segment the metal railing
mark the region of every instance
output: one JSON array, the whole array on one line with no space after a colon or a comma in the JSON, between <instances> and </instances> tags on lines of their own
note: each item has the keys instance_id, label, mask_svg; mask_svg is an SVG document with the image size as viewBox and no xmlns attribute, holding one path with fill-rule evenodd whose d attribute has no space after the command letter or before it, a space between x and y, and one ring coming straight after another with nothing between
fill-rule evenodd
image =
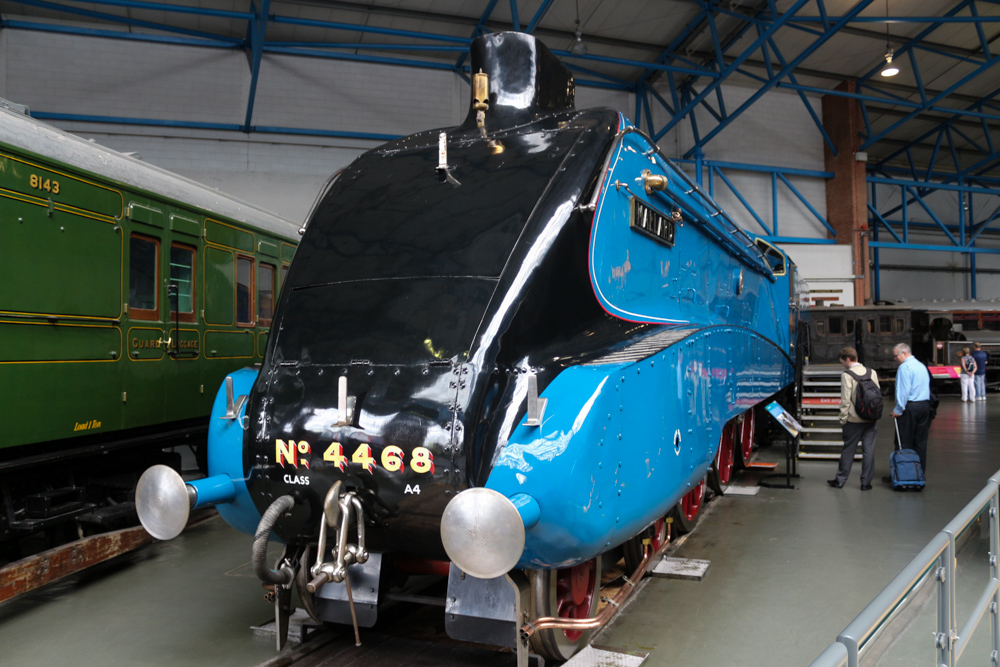
<instances>
[{"instance_id":1,"label":"metal railing","mask_svg":"<svg viewBox=\"0 0 1000 667\"><path fill-rule=\"evenodd\" d=\"M896 619L901 611L917 597L916 593L925 582L934 582L937 593L937 621L934 639L938 667L955 667L969 643L970 638L989 611L992 643L991 662L996 666L1000 660L1000 581L998 566L1000 548L1000 470L988 480L987 485L892 581L847 627L827 649L812 663L810 667L858 667L859 657L890 621ZM956 615L956 538L977 521L987 507L989 520L989 581L970 614L959 630ZM975 664L983 664L982 655Z\"/></svg>"}]
</instances>

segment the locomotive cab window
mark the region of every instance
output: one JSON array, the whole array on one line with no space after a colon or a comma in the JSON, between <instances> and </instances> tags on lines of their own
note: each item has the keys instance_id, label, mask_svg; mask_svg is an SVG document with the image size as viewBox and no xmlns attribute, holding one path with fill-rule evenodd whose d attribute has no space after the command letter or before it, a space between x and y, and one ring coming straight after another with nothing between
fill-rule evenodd
<instances>
[{"instance_id":1,"label":"locomotive cab window","mask_svg":"<svg viewBox=\"0 0 1000 667\"><path fill-rule=\"evenodd\" d=\"M903 333L905 329L904 318L896 318L895 323L896 321L895 333Z\"/></svg>"},{"instance_id":2,"label":"locomotive cab window","mask_svg":"<svg viewBox=\"0 0 1000 667\"><path fill-rule=\"evenodd\" d=\"M131 319L154 320L158 319L159 249L159 241L153 238L136 235L131 235L129 242L129 312Z\"/></svg>"},{"instance_id":3,"label":"locomotive cab window","mask_svg":"<svg viewBox=\"0 0 1000 667\"><path fill-rule=\"evenodd\" d=\"M784 276L786 273L786 260L785 255L774 246L762 239L756 239L755 243L764 256L765 261L775 276Z\"/></svg>"},{"instance_id":4,"label":"locomotive cab window","mask_svg":"<svg viewBox=\"0 0 1000 667\"><path fill-rule=\"evenodd\" d=\"M274 282L276 275L274 266L266 263L261 263L259 266L257 299L258 309L258 322L260 326L269 326L273 317L273 308L275 288Z\"/></svg>"},{"instance_id":5,"label":"locomotive cab window","mask_svg":"<svg viewBox=\"0 0 1000 667\"><path fill-rule=\"evenodd\" d=\"M843 318L838 316L836 317L829 317L829 332L832 336L834 334L839 335L843 333Z\"/></svg>"},{"instance_id":6,"label":"locomotive cab window","mask_svg":"<svg viewBox=\"0 0 1000 667\"><path fill-rule=\"evenodd\" d=\"M254 326L253 307L253 293L254 282L253 259L249 257L237 256L236 283L236 319L239 326Z\"/></svg>"},{"instance_id":7,"label":"locomotive cab window","mask_svg":"<svg viewBox=\"0 0 1000 667\"><path fill-rule=\"evenodd\" d=\"M176 304L171 303L171 310L176 309L179 321L190 322L195 321L195 248L179 244L172 244L170 250L170 283L177 287L177 295Z\"/></svg>"},{"instance_id":8,"label":"locomotive cab window","mask_svg":"<svg viewBox=\"0 0 1000 667\"><path fill-rule=\"evenodd\" d=\"M867 333L875 334L875 323L873 319L868 319L867 322Z\"/></svg>"},{"instance_id":9,"label":"locomotive cab window","mask_svg":"<svg viewBox=\"0 0 1000 667\"><path fill-rule=\"evenodd\" d=\"M879 333L892 333L891 316L880 316L879 321Z\"/></svg>"}]
</instances>

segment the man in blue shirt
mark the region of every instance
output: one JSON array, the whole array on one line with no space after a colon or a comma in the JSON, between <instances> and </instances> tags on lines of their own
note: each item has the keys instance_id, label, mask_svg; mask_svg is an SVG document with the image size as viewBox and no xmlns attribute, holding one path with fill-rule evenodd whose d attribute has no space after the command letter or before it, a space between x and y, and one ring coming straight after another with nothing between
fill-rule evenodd
<instances>
[{"instance_id":1,"label":"man in blue shirt","mask_svg":"<svg viewBox=\"0 0 1000 667\"><path fill-rule=\"evenodd\" d=\"M986 400L986 393L985 376L988 357L987 353L981 349L980 343L976 342L973 346L972 356L976 362L977 367L974 375L975 391L975 396L976 400Z\"/></svg>"},{"instance_id":2,"label":"man in blue shirt","mask_svg":"<svg viewBox=\"0 0 1000 667\"><path fill-rule=\"evenodd\" d=\"M893 416L897 424L901 448L913 449L918 453L921 465L926 475L926 463L928 435L931 421L930 374L926 366L913 357L911 349L906 343L900 343L893 348L894 358L899 364L896 377L895 395L896 405L893 410Z\"/></svg>"}]
</instances>

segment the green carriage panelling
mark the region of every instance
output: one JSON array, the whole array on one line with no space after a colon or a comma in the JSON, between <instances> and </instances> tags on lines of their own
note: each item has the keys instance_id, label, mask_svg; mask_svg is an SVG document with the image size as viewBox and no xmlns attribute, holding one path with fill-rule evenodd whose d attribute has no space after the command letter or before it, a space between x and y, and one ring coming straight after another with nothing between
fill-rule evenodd
<instances>
[{"instance_id":1,"label":"green carriage panelling","mask_svg":"<svg viewBox=\"0 0 1000 667\"><path fill-rule=\"evenodd\" d=\"M204 308L204 320L206 324L217 325L233 325L235 309L234 295L235 273L235 257L232 251L210 246L206 246L203 254L205 307Z\"/></svg>"},{"instance_id":2,"label":"green carriage panelling","mask_svg":"<svg viewBox=\"0 0 1000 667\"><path fill-rule=\"evenodd\" d=\"M196 237L200 237L202 228L199 221L191 218L175 214L170 214L170 230L176 232Z\"/></svg>"},{"instance_id":3,"label":"green carriage panelling","mask_svg":"<svg viewBox=\"0 0 1000 667\"><path fill-rule=\"evenodd\" d=\"M205 417L226 374L258 360L267 343L267 333L256 327L234 327L236 254L289 261L294 251L294 229L269 215L241 205L235 207L160 172L145 175L142 164L117 162L102 149L100 158L69 166L70 153L57 151L57 157L40 158L37 151L6 140L0 148L0 352L0 449L44 442L102 433L111 439L120 429ZM135 319L123 305L129 302L129 237L153 237L159 242L156 310L144 313L151 321ZM194 303L193 318L176 323L166 293L173 244L183 245L195 252L194 269L182 277L194 280L194 288L184 304ZM76 145L74 157L91 147ZM131 187L133 177L147 185ZM58 148L64 141L44 144Z\"/></svg>"},{"instance_id":4,"label":"green carriage panelling","mask_svg":"<svg viewBox=\"0 0 1000 667\"><path fill-rule=\"evenodd\" d=\"M0 319L0 364L11 363L23 363L81 361L114 361L122 356L122 338L120 328L113 326L96 324L92 325L78 324L74 325L21 322Z\"/></svg>"},{"instance_id":5,"label":"green carriage panelling","mask_svg":"<svg viewBox=\"0 0 1000 667\"><path fill-rule=\"evenodd\" d=\"M57 210L48 215L47 210L0 194L0 218L3 228L3 256L17 260L0 262L0 311L88 317L120 318L122 305L122 233L114 224Z\"/></svg>"},{"instance_id":6,"label":"green carriage panelling","mask_svg":"<svg viewBox=\"0 0 1000 667\"><path fill-rule=\"evenodd\" d=\"M182 328L186 325L183 322L178 332L175 326L172 322L166 327L168 335L171 341L169 349L176 352L175 357L176 361L196 361L201 355L200 332L196 329L192 329Z\"/></svg>"},{"instance_id":7,"label":"green carriage panelling","mask_svg":"<svg viewBox=\"0 0 1000 667\"><path fill-rule=\"evenodd\" d=\"M263 331L258 334L257 353L258 356L262 357L265 356L268 339L269 331Z\"/></svg>"},{"instance_id":8,"label":"green carriage panelling","mask_svg":"<svg viewBox=\"0 0 1000 667\"><path fill-rule=\"evenodd\" d=\"M3 386L17 389L5 392L0 403L0 424L4 424L3 448L122 429L123 408L120 379L120 362L109 363L0 364Z\"/></svg>"},{"instance_id":9,"label":"green carriage panelling","mask_svg":"<svg viewBox=\"0 0 1000 667\"><path fill-rule=\"evenodd\" d=\"M205 333L204 357L219 359L226 358L250 358L254 357L255 340L254 331L250 329L238 331L218 331L210 330Z\"/></svg>"},{"instance_id":10,"label":"green carriage panelling","mask_svg":"<svg viewBox=\"0 0 1000 667\"><path fill-rule=\"evenodd\" d=\"M164 214L160 209L130 201L128 208L128 217L131 221L140 223L162 229L164 226Z\"/></svg>"},{"instance_id":11,"label":"green carriage panelling","mask_svg":"<svg viewBox=\"0 0 1000 667\"><path fill-rule=\"evenodd\" d=\"M249 253L253 253L255 249L254 236L253 234L233 226L210 219L206 219L205 224L206 240L211 243L222 245Z\"/></svg>"},{"instance_id":12,"label":"green carriage panelling","mask_svg":"<svg viewBox=\"0 0 1000 667\"><path fill-rule=\"evenodd\" d=\"M164 343L166 339L163 330L157 327L135 326L128 330L126 341L129 359L137 361L161 360L164 356Z\"/></svg>"},{"instance_id":13,"label":"green carriage panelling","mask_svg":"<svg viewBox=\"0 0 1000 667\"><path fill-rule=\"evenodd\" d=\"M257 246L258 253L266 256L278 258L279 256L279 249L277 244L264 240L259 240Z\"/></svg>"},{"instance_id":14,"label":"green carriage panelling","mask_svg":"<svg viewBox=\"0 0 1000 667\"><path fill-rule=\"evenodd\" d=\"M0 151L0 194L45 208L95 215L107 221L122 218L124 202L119 191L73 176L60 171L43 167L33 162L21 159Z\"/></svg>"}]
</instances>

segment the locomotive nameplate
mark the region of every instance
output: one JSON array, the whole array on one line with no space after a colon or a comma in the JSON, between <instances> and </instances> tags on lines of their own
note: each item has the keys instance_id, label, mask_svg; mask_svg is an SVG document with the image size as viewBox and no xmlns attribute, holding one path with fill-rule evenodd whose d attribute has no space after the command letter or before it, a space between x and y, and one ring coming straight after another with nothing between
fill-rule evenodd
<instances>
[{"instance_id":1,"label":"locomotive nameplate","mask_svg":"<svg viewBox=\"0 0 1000 667\"><path fill-rule=\"evenodd\" d=\"M637 197L633 197L630 226L637 231L669 247L674 246L675 228L675 222L650 207Z\"/></svg>"},{"instance_id":2,"label":"locomotive nameplate","mask_svg":"<svg viewBox=\"0 0 1000 667\"><path fill-rule=\"evenodd\" d=\"M40 206L48 207L51 200L53 208L111 222L122 217L124 208L123 198L119 192L103 186L71 176L0 152L0 196L10 197Z\"/></svg>"}]
</instances>

